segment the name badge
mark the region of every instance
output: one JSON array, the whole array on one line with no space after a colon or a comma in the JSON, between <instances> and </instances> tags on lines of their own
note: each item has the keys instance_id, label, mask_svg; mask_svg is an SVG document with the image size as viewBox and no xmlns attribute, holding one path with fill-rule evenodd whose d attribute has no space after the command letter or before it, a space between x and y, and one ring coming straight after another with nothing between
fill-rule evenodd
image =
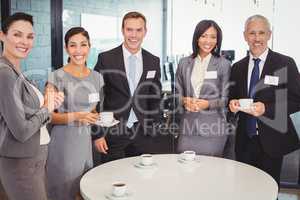
<instances>
[{"instance_id":1,"label":"name badge","mask_svg":"<svg viewBox=\"0 0 300 200\"><path fill-rule=\"evenodd\" d=\"M279 82L279 77L277 76L266 75L264 79L264 84L269 85L271 85L278 86Z\"/></svg>"},{"instance_id":2,"label":"name badge","mask_svg":"<svg viewBox=\"0 0 300 200\"><path fill-rule=\"evenodd\" d=\"M99 102L100 98L99 93L92 93L90 94L89 95L89 103L92 103Z\"/></svg>"},{"instance_id":3,"label":"name badge","mask_svg":"<svg viewBox=\"0 0 300 200\"><path fill-rule=\"evenodd\" d=\"M147 74L146 79L153 78L155 77L156 71L154 70L150 70L152 71L148 71Z\"/></svg>"},{"instance_id":4,"label":"name badge","mask_svg":"<svg viewBox=\"0 0 300 200\"><path fill-rule=\"evenodd\" d=\"M217 71L206 71L205 74L205 79L217 79Z\"/></svg>"}]
</instances>

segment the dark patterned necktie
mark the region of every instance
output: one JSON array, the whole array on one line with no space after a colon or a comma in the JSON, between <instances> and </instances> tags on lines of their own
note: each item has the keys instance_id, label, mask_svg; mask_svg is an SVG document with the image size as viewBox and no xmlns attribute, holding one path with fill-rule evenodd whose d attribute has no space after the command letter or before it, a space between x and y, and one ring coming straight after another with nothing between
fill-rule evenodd
<instances>
[{"instance_id":1,"label":"dark patterned necktie","mask_svg":"<svg viewBox=\"0 0 300 200\"><path fill-rule=\"evenodd\" d=\"M255 96L255 87L259 80L259 64L261 60L258 58L253 58L254 64L254 66L251 75L250 84L249 88L248 97L253 99ZM257 121L256 117L252 116L249 115L247 118L247 122L246 127L248 136L251 137L255 135L256 135L256 127Z\"/></svg>"}]
</instances>

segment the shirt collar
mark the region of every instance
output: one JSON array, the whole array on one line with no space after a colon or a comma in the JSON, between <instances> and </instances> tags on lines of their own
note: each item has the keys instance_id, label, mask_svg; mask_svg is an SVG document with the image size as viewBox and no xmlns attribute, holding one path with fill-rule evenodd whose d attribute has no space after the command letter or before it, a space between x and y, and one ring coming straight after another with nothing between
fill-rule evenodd
<instances>
[{"instance_id":1,"label":"shirt collar","mask_svg":"<svg viewBox=\"0 0 300 200\"><path fill-rule=\"evenodd\" d=\"M250 60L253 60L253 58L258 58L262 61L265 62L269 51L269 48L268 48L258 57L254 57L251 53L250 51Z\"/></svg>"},{"instance_id":2,"label":"shirt collar","mask_svg":"<svg viewBox=\"0 0 300 200\"><path fill-rule=\"evenodd\" d=\"M130 52L128 50L124 45L123 43L122 46L122 47L124 59L128 60L127 59L130 57L128 56L135 55L136 56L138 60L142 60L142 50L141 49L137 52L134 54L133 54Z\"/></svg>"},{"instance_id":3,"label":"shirt collar","mask_svg":"<svg viewBox=\"0 0 300 200\"><path fill-rule=\"evenodd\" d=\"M209 63L210 60L212 55L210 52L207 56L202 59L198 53L197 58L200 63Z\"/></svg>"}]
</instances>

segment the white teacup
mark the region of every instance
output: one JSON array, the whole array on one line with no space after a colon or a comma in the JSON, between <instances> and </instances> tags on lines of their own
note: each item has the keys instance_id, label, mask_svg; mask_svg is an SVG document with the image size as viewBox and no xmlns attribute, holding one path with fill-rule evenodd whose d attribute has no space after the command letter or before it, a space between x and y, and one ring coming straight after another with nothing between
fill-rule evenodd
<instances>
[{"instance_id":1,"label":"white teacup","mask_svg":"<svg viewBox=\"0 0 300 200\"><path fill-rule=\"evenodd\" d=\"M122 182L116 182L112 184L112 195L118 197L124 196L126 194L127 188L126 184Z\"/></svg>"},{"instance_id":2,"label":"white teacup","mask_svg":"<svg viewBox=\"0 0 300 200\"><path fill-rule=\"evenodd\" d=\"M141 164L147 166L154 164L153 163L153 156L150 154L145 154L141 155Z\"/></svg>"},{"instance_id":3,"label":"white teacup","mask_svg":"<svg viewBox=\"0 0 300 200\"><path fill-rule=\"evenodd\" d=\"M239 99L240 108L243 109L250 109L252 104L253 104L253 99L249 98L245 98L243 99Z\"/></svg>"},{"instance_id":4,"label":"white teacup","mask_svg":"<svg viewBox=\"0 0 300 200\"><path fill-rule=\"evenodd\" d=\"M193 151L187 150L189 151L184 151L182 154L182 159L189 161L194 160L196 155L195 151Z\"/></svg>"},{"instance_id":5,"label":"white teacup","mask_svg":"<svg viewBox=\"0 0 300 200\"><path fill-rule=\"evenodd\" d=\"M107 124L112 123L114 119L113 112L101 112L100 115L100 121L105 124Z\"/></svg>"}]
</instances>

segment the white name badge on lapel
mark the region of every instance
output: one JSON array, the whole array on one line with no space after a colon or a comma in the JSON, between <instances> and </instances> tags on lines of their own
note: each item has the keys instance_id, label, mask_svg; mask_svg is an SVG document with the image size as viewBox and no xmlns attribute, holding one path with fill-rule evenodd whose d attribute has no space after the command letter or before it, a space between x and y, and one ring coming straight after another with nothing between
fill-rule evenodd
<instances>
[{"instance_id":1,"label":"white name badge on lapel","mask_svg":"<svg viewBox=\"0 0 300 200\"><path fill-rule=\"evenodd\" d=\"M264 84L269 85L271 85L278 86L279 82L279 77L277 76L266 75L264 79Z\"/></svg>"},{"instance_id":2,"label":"white name badge on lapel","mask_svg":"<svg viewBox=\"0 0 300 200\"><path fill-rule=\"evenodd\" d=\"M152 71L148 71L147 74L146 79L153 78L155 77L156 71L154 70L150 70Z\"/></svg>"},{"instance_id":3,"label":"white name badge on lapel","mask_svg":"<svg viewBox=\"0 0 300 200\"><path fill-rule=\"evenodd\" d=\"M217 71L206 71L205 74L205 79L217 79Z\"/></svg>"},{"instance_id":4,"label":"white name badge on lapel","mask_svg":"<svg viewBox=\"0 0 300 200\"><path fill-rule=\"evenodd\" d=\"M89 95L89 103L92 103L99 102L100 98L99 93L92 93L90 94Z\"/></svg>"}]
</instances>

